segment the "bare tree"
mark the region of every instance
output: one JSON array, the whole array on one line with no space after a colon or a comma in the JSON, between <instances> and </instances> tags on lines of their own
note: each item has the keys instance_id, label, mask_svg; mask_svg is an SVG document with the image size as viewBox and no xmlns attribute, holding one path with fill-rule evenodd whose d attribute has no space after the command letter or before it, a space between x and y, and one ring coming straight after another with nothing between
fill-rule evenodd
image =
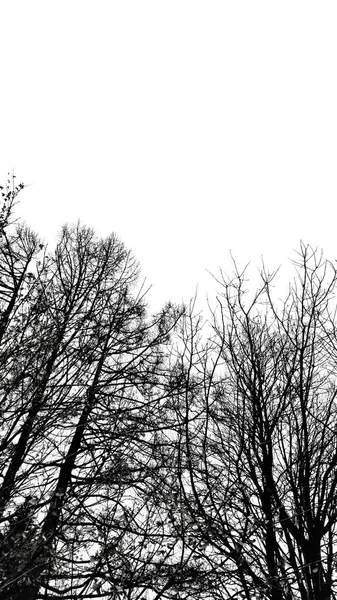
<instances>
[{"instance_id":1,"label":"bare tree","mask_svg":"<svg viewBox=\"0 0 337 600\"><path fill-rule=\"evenodd\" d=\"M127 559L125 554L116 571L115 548L125 546L132 530L138 537L144 524L135 518L140 505L137 496L137 480L144 484L145 470L141 455L150 409L146 389L155 384L160 375L164 349L181 311L169 305L151 319L147 317L144 295L136 290L139 271L137 263L115 235L99 241L90 229L80 226L63 228L55 252L47 253L43 245L28 228L11 223L14 202L20 188L8 188L4 193L6 197L2 230L0 299L1 304L0 355L1 380L0 551L0 597L30 600L48 597L113 597L119 585L124 590L131 581L125 577Z\"/></svg>"},{"instance_id":2,"label":"bare tree","mask_svg":"<svg viewBox=\"0 0 337 600\"><path fill-rule=\"evenodd\" d=\"M295 262L296 274L284 302L273 298L274 276L262 268L259 289L253 294L247 291L246 271L235 270L232 278L221 274L218 305L207 321L191 305L189 313L168 304L156 315L149 317L139 279L139 266L115 234L101 241L84 226L63 226L55 252L49 252L34 233L12 218L17 195L23 186L2 188L3 205L0 221L0 598L16 600L98 598L125 600L204 600L208 599L331 600L336 597L337 446L336 413L336 267L304 243Z\"/></svg>"},{"instance_id":3,"label":"bare tree","mask_svg":"<svg viewBox=\"0 0 337 600\"><path fill-rule=\"evenodd\" d=\"M180 372L179 405L176 412L180 438L175 443L181 496L188 516L191 537L185 524L185 539L196 545L204 544L202 563L208 570L208 586L214 597L283 600L294 599L327 600L336 597L336 486L337 482L336 377L337 354L335 301L337 273L334 265L323 259L321 254L302 243L296 265L297 274L284 302L273 301L272 291L274 275L262 270L260 287L254 296L247 292L245 274L236 269L233 279L222 276L218 310L213 312L212 323L213 336L209 335L207 343L198 336L198 325L191 315L182 330L179 357ZM198 595L207 594L201 584Z\"/></svg>"}]
</instances>

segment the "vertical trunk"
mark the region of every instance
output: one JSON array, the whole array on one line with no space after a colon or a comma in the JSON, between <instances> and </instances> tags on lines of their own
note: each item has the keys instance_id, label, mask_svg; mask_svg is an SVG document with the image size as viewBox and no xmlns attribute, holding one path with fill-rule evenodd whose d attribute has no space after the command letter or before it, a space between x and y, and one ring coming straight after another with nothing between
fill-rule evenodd
<instances>
[{"instance_id":1,"label":"vertical trunk","mask_svg":"<svg viewBox=\"0 0 337 600\"><path fill-rule=\"evenodd\" d=\"M306 563L308 566L308 575L310 578L310 596L311 600L329 600L332 596L331 582L326 580L321 560L320 537L316 532L312 537L312 541L306 546L304 554Z\"/></svg>"},{"instance_id":2,"label":"vertical trunk","mask_svg":"<svg viewBox=\"0 0 337 600\"><path fill-rule=\"evenodd\" d=\"M31 407L29 411L19 439L16 445L13 457L9 465L0 489L0 515L2 515L11 496L14 488L16 475L21 467L25 456L28 442L30 438L35 419L40 410L46 386L50 377L58 352L58 345L49 359L43 379L37 389L37 392L33 398Z\"/></svg>"},{"instance_id":3,"label":"vertical trunk","mask_svg":"<svg viewBox=\"0 0 337 600\"><path fill-rule=\"evenodd\" d=\"M277 554L277 543L274 526L272 506L270 493L267 487L265 485L262 501L262 506L266 521L266 537L265 541L266 555L266 560L269 578L268 579L271 589L271 596L272 600L282 600L284 596L280 585L278 573L278 568L276 560Z\"/></svg>"},{"instance_id":4,"label":"vertical trunk","mask_svg":"<svg viewBox=\"0 0 337 600\"><path fill-rule=\"evenodd\" d=\"M41 529L40 541L39 545L28 566L34 568L34 580L24 587L17 596L17 600L36 600L40 587L39 578L44 570L50 563L52 548L57 528L59 524L64 501L76 460L82 444L85 429L92 410L94 405L96 389L104 362L106 347L98 364L93 383L88 391L80 418L77 425L65 459L60 469L56 488L50 503L49 509ZM37 563L35 568L34 563Z\"/></svg>"},{"instance_id":5,"label":"vertical trunk","mask_svg":"<svg viewBox=\"0 0 337 600\"><path fill-rule=\"evenodd\" d=\"M49 565L52 550L52 546L59 521L66 493L77 456L80 449L86 425L93 405L94 397L94 392L92 389L87 398L66 456L63 464L60 469L57 485L41 530L40 542L38 548L32 557L27 570L33 569L32 582L24 586L16 596L16 600L36 600L40 587L39 579L43 571Z\"/></svg>"}]
</instances>

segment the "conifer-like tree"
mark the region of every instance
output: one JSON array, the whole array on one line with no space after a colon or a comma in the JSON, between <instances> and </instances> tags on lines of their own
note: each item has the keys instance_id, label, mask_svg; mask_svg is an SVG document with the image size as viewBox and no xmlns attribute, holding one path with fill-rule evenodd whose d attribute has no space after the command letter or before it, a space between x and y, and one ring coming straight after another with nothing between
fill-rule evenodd
<instances>
[{"instance_id":1,"label":"conifer-like tree","mask_svg":"<svg viewBox=\"0 0 337 600\"><path fill-rule=\"evenodd\" d=\"M179 317L180 311L169 304L155 317L148 318L144 296L137 288L140 267L115 234L103 240L96 238L92 230L80 225L63 227L55 252L47 252L42 242L24 225L12 221L17 194L23 186L11 187L10 180L3 192L0 250L0 442L0 598L23 600L50 597L111 597L115 590L139 589L147 583L150 573L142 572L139 548L133 555L128 547L145 538L148 527L140 515L146 508L140 494L149 476L145 457L148 450L147 431L152 428L159 401L155 396L149 401L149 388L159 384L164 348Z\"/></svg>"}]
</instances>

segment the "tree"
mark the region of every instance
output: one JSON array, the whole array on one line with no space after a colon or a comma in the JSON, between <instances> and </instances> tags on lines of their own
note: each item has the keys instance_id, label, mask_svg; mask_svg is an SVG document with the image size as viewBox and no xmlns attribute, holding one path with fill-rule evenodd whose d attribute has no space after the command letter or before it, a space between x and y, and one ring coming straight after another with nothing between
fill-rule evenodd
<instances>
[{"instance_id":1,"label":"tree","mask_svg":"<svg viewBox=\"0 0 337 600\"><path fill-rule=\"evenodd\" d=\"M20 186L11 188L9 181L3 194L4 204L1 233L0 292L1 445L0 474L0 598L33 600L48 597L113 597L118 586L126 587L126 556L116 570L115 549L124 545L133 528L135 536L136 513L138 509L137 483L147 477L141 458L150 410L146 390L159 379L164 348L182 310L169 305L152 318L147 317L144 295L136 290L140 267L115 234L104 240L97 239L92 230L82 226L64 226L55 251L49 254L39 239L25 226L13 223L13 209Z\"/></svg>"},{"instance_id":2,"label":"tree","mask_svg":"<svg viewBox=\"0 0 337 600\"><path fill-rule=\"evenodd\" d=\"M245 274L236 269L232 279L222 275L218 309L213 311L212 332L206 344L200 337L200 321L191 315L182 329L178 362L180 375L176 387L176 418L179 435L174 443L179 475L180 492L189 525L180 531L189 540L188 528L193 532L192 543L204 547L202 563L209 570L206 588L199 584L199 598L211 587L213 597L282 600L299 599L326 600L336 597L336 541L337 431L336 427L337 405L336 366L337 358L335 302L337 273L335 266L310 247L301 243L299 258L294 262L297 272L284 302L274 302L272 294L273 275L261 270L261 286L253 296L247 292Z\"/></svg>"},{"instance_id":3,"label":"tree","mask_svg":"<svg viewBox=\"0 0 337 600\"><path fill-rule=\"evenodd\" d=\"M138 288L139 266L115 234L99 240L91 229L81 226L63 226L56 249L51 253L29 228L14 220L15 199L22 188L9 182L2 190L3 206L0 216L0 598L15 600L101 598L124 600L207 600L211 599L326 600L336 598L337 447L336 412L336 267L304 243L295 262L296 274L284 302L273 300L274 274L262 269L260 286L253 295L246 290L246 271L239 272L234 263L234 277L221 276L218 304L207 319L191 305L189 311L168 304L156 315L148 316L144 293Z\"/></svg>"}]
</instances>

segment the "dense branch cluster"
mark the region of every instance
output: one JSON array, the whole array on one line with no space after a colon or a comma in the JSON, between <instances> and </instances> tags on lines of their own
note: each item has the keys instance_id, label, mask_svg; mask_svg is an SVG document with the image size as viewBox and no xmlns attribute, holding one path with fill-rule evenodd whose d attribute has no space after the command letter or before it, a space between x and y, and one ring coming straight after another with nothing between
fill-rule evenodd
<instances>
[{"instance_id":1,"label":"dense branch cluster","mask_svg":"<svg viewBox=\"0 0 337 600\"><path fill-rule=\"evenodd\" d=\"M12 220L17 196L22 187L8 183L1 189L3 201L0 223L0 598L18 600L99 598L127 600L227 600L234 599L257 600L329 600L337 597L336 565L337 481L337 393L336 378L337 348L335 303L337 268L303 243L294 262L296 273L285 300L273 300L273 275L262 269L259 289L253 294L247 291L246 273L235 268L231 278L221 273L217 306L205 317L196 311L193 303L187 308L167 304L158 314L149 316L139 279L139 266L115 234L99 240L91 229L79 225L63 227L55 250L51 253L28 227Z\"/></svg>"}]
</instances>

